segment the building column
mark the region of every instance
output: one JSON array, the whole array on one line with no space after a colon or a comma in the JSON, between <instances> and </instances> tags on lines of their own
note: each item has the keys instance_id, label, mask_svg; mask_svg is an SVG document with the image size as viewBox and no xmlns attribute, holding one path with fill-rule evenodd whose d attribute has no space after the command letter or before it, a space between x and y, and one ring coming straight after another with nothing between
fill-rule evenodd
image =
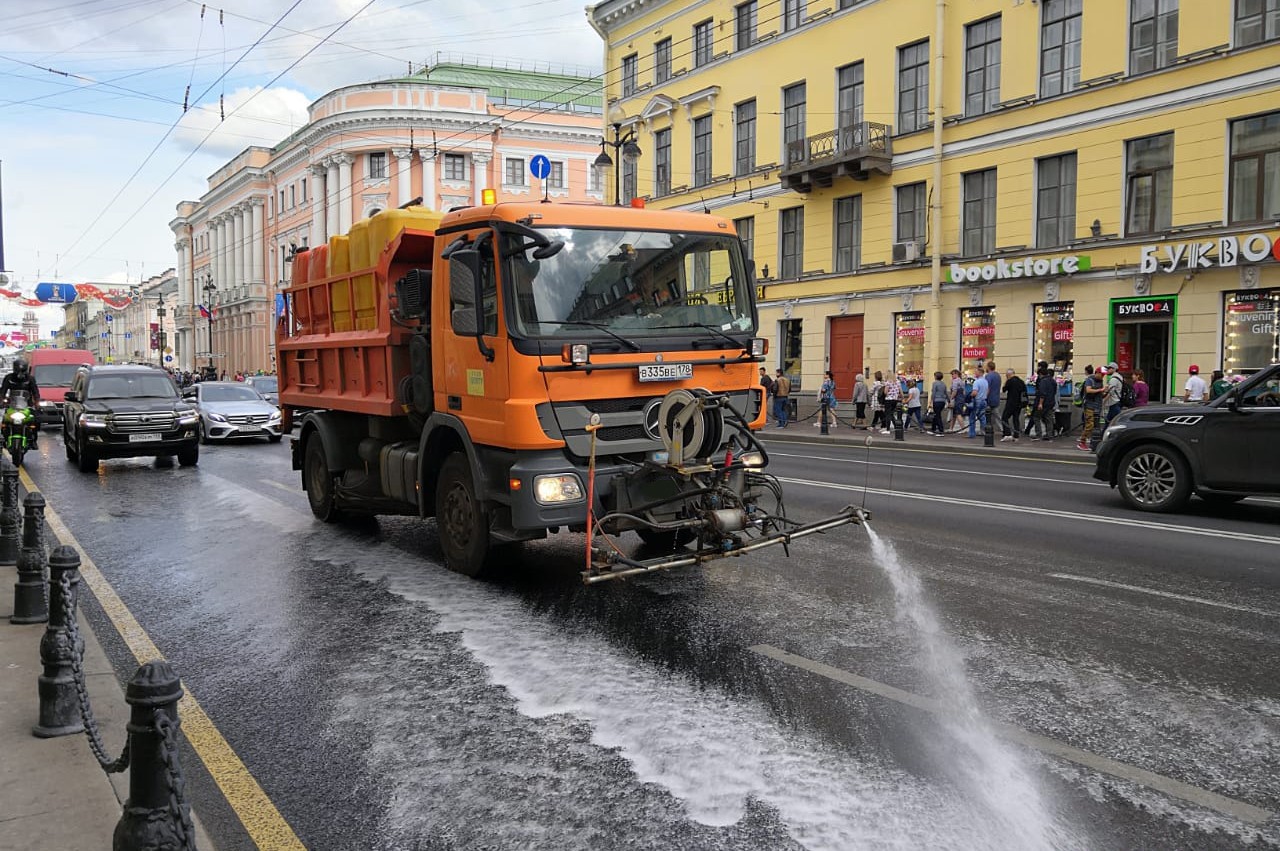
<instances>
[{"instance_id":1,"label":"building column","mask_svg":"<svg viewBox=\"0 0 1280 851\"><path fill-rule=\"evenodd\" d=\"M175 248L177 256L176 275L178 282L178 294L179 304L190 304L190 297L188 263L190 240L184 237L179 239L175 244Z\"/></svg>"},{"instance_id":2,"label":"building column","mask_svg":"<svg viewBox=\"0 0 1280 851\"><path fill-rule=\"evenodd\" d=\"M412 199L411 179L412 151L408 149L393 149L393 153L397 161L397 197L394 204L388 206L402 206Z\"/></svg>"},{"instance_id":3,"label":"building column","mask_svg":"<svg viewBox=\"0 0 1280 851\"><path fill-rule=\"evenodd\" d=\"M423 150L419 152L422 163L422 183L424 202L425 207L433 210L437 208L436 196L437 174L437 158L433 152Z\"/></svg>"},{"instance_id":4,"label":"building column","mask_svg":"<svg viewBox=\"0 0 1280 851\"><path fill-rule=\"evenodd\" d=\"M354 201L354 191L352 183L352 168L353 158L347 154L340 154L335 157L338 165L338 181L339 185L338 198L338 210L339 234L348 234L352 225L352 209Z\"/></svg>"},{"instance_id":5,"label":"building column","mask_svg":"<svg viewBox=\"0 0 1280 851\"><path fill-rule=\"evenodd\" d=\"M308 168L312 176L311 191L312 219L309 246L317 246L326 242L328 235L326 229L326 198L325 177L328 169L322 164L313 164Z\"/></svg>"},{"instance_id":6,"label":"building column","mask_svg":"<svg viewBox=\"0 0 1280 851\"><path fill-rule=\"evenodd\" d=\"M482 202L482 194L484 189L488 188L488 165L492 158L492 154L488 152L476 152L471 154L473 176L474 202L478 207Z\"/></svg>"},{"instance_id":7,"label":"building column","mask_svg":"<svg viewBox=\"0 0 1280 851\"><path fill-rule=\"evenodd\" d=\"M243 281L245 228L242 208L238 205L233 209L230 229L231 235L231 265L228 283L231 287L237 286Z\"/></svg>"},{"instance_id":8,"label":"building column","mask_svg":"<svg viewBox=\"0 0 1280 851\"><path fill-rule=\"evenodd\" d=\"M325 230L327 239L340 233L338 214L338 204L341 191L338 178L338 164L336 158L331 156L324 159L324 163L326 167L326 225Z\"/></svg>"},{"instance_id":9,"label":"building column","mask_svg":"<svg viewBox=\"0 0 1280 851\"><path fill-rule=\"evenodd\" d=\"M265 199L261 197L256 197L249 200L250 208L251 239L249 241L252 253L251 264L251 281L256 284L265 282L264 271L264 226L264 211Z\"/></svg>"},{"instance_id":10,"label":"building column","mask_svg":"<svg viewBox=\"0 0 1280 851\"><path fill-rule=\"evenodd\" d=\"M226 265L225 261L227 245L226 230L226 221L221 215L210 221L213 228L213 255L211 259L211 266L215 285L220 288L226 286Z\"/></svg>"}]
</instances>

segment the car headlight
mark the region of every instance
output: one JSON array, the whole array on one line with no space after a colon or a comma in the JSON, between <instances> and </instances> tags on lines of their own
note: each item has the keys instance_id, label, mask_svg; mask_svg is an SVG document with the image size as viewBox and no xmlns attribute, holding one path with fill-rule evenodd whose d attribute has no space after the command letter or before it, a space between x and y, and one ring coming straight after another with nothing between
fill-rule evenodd
<instances>
[{"instance_id":1,"label":"car headlight","mask_svg":"<svg viewBox=\"0 0 1280 851\"><path fill-rule=\"evenodd\" d=\"M100 414L82 413L79 418L80 425L98 426L102 426L106 425L106 415Z\"/></svg>"},{"instance_id":2,"label":"car headlight","mask_svg":"<svg viewBox=\"0 0 1280 851\"><path fill-rule=\"evenodd\" d=\"M54 402L47 400L41 400L39 403L39 407L44 408L50 408L54 407Z\"/></svg>"},{"instance_id":3,"label":"car headlight","mask_svg":"<svg viewBox=\"0 0 1280 851\"><path fill-rule=\"evenodd\" d=\"M282 415L280 410L277 408L270 417L271 421L275 421L280 420Z\"/></svg>"},{"instance_id":4,"label":"car headlight","mask_svg":"<svg viewBox=\"0 0 1280 851\"><path fill-rule=\"evenodd\" d=\"M226 418L222 415L215 413L210 412L207 415L209 419L216 422L225 423L227 422Z\"/></svg>"},{"instance_id":5,"label":"car headlight","mask_svg":"<svg viewBox=\"0 0 1280 851\"><path fill-rule=\"evenodd\" d=\"M198 422L199 418L198 413L190 409L177 411L178 423L181 425L192 425Z\"/></svg>"},{"instance_id":6,"label":"car headlight","mask_svg":"<svg viewBox=\"0 0 1280 851\"><path fill-rule=\"evenodd\" d=\"M581 500L584 496L581 482L576 474L564 474L562 475L545 475L536 477L534 481L535 498L539 503L548 504Z\"/></svg>"}]
</instances>

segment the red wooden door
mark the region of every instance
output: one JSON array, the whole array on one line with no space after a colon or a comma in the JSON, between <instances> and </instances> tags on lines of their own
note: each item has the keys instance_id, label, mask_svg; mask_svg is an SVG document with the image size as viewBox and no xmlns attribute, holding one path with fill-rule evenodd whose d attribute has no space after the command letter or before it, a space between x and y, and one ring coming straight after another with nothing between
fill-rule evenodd
<instances>
[{"instance_id":1,"label":"red wooden door","mask_svg":"<svg viewBox=\"0 0 1280 851\"><path fill-rule=\"evenodd\" d=\"M829 368L835 376L837 399L851 400L855 381L862 379L864 316L858 315L831 318L831 341L829 361Z\"/></svg>"}]
</instances>

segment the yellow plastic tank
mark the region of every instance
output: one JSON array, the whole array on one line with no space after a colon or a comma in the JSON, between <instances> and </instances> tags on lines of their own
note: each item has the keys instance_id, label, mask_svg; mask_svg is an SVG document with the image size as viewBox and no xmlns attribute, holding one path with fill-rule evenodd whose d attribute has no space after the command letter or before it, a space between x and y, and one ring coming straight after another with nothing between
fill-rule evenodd
<instances>
[{"instance_id":1,"label":"yellow plastic tank","mask_svg":"<svg viewBox=\"0 0 1280 851\"><path fill-rule=\"evenodd\" d=\"M371 263L376 263L387 245L402 231L406 229L433 231L439 226L444 214L424 207L411 207L404 209L391 209L380 212L369 219L369 239Z\"/></svg>"},{"instance_id":2,"label":"yellow plastic tank","mask_svg":"<svg viewBox=\"0 0 1280 851\"><path fill-rule=\"evenodd\" d=\"M369 239L370 219L362 219L354 224L349 233L350 258L351 270L356 271L365 269L373 265L376 255L372 254Z\"/></svg>"},{"instance_id":3,"label":"yellow plastic tank","mask_svg":"<svg viewBox=\"0 0 1280 851\"><path fill-rule=\"evenodd\" d=\"M338 280L330 284L331 311L333 332L351 331L355 325L351 309L351 284L345 280ZM329 249L329 273L330 277L347 275L350 271L350 238L345 235L337 235L330 238Z\"/></svg>"}]
</instances>

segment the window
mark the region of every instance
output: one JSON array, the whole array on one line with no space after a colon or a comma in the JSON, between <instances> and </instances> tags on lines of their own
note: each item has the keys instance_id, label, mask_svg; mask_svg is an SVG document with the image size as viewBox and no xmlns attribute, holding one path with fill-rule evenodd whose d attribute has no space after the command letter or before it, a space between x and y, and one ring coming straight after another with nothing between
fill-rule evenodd
<instances>
[{"instance_id":1,"label":"window","mask_svg":"<svg viewBox=\"0 0 1280 851\"><path fill-rule=\"evenodd\" d=\"M671 129L664 129L654 133L655 156L654 195L659 196L670 194L671 188Z\"/></svg>"},{"instance_id":2,"label":"window","mask_svg":"<svg viewBox=\"0 0 1280 851\"><path fill-rule=\"evenodd\" d=\"M750 0L735 7L736 37L736 49L740 51L751 47L756 41L758 5L757 0Z\"/></svg>"},{"instance_id":3,"label":"window","mask_svg":"<svg viewBox=\"0 0 1280 851\"><path fill-rule=\"evenodd\" d=\"M1280 218L1280 111L1264 115L1235 121L1231 125L1230 200L1230 223L1261 221Z\"/></svg>"},{"instance_id":4,"label":"window","mask_svg":"<svg viewBox=\"0 0 1280 851\"><path fill-rule=\"evenodd\" d=\"M897 120L899 133L909 133L923 129L929 125L929 73L928 40L898 49L898 101Z\"/></svg>"},{"instance_id":5,"label":"window","mask_svg":"<svg viewBox=\"0 0 1280 851\"><path fill-rule=\"evenodd\" d=\"M780 265L779 277L783 279L799 277L802 271L803 253L803 224L804 212L803 207L794 207L780 211Z\"/></svg>"},{"instance_id":6,"label":"window","mask_svg":"<svg viewBox=\"0 0 1280 851\"><path fill-rule=\"evenodd\" d=\"M1178 43L1178 0L1130 0L1130 39L1129 74L1137 74L1171 66L1177 57Z\"/></svg>"},{"instance_id":7,"label":"window","mask_svg":"<svg viewBox=\"0 0 1280 851\"><path fill-rule=\"evenodd\" d=\"M465 155L459 154L444 154L444 179L450 181L467 181L466 162Z\"/></svg>"},{"instance_id":8,"label":"window","mask_svg":"<svg viewBox=\"0 0 1280 851\"><path fill-rule=\"evenodd\" d=\"M555 188L561 189L565 188L565 166L563 162L552 161L550 164L550 171L548 175L548 187Z\"/></svg>"},{"instance_id":9,"label":"window","mask_svg":"<svg viewBox=\"0 0 1280 851\"><path fill-rule=\"evenodd\" d=\"M1127 170L1126 193L1126 233L1130 235L1166 231L1171 225L1173 186L1172 178L1174 137L1171 133L1129 141L1126 147Z\"/></svg>"},{"instance_id":10,"label":"window","mask_svg":"<svg viewBox=\"0 0 1280 851\"><path fill-rule=\"evenodd\" d=\"M302 178L300 182L300 200L302 203L306 203L308 199L307 192L307 178Z\"/></svg>"},{"instance_id":11,"label":"window","mask_svg":"<svg viewBox=\"0 0 1280 851\"><path fill-rule=\"evenodd\" d=\"M694 51L694 63L695 67L703 66L711 62L713 57L713 23L711 19L694 25L693 31Z\"/></svg>"},{"instance_id":12,"label":"window","mask_svg":"<svg viewBox=\"0 0 1280 851\"><path fill-rule=\"evenodd\" d=\"M744 217L733 220L739 238L743 245L745 258L750 261L754 261L754 217Z\"/></svg>"},{"instance_id":13,"label":"window","mask_svg":"<svg viewBox=\"0 0 1280 851\"><path fill-rule=\"evenodd\" d=\"M966 26L965 83L965 114L971 116L993 111L1000 99L1001 45L1001 18L997 16Z\"/></svg>"},{"instance_id":14,"label":"window","mask_svg":"<svg viewBox=\"0 0 1280 851\"><path fill-rule=\"evenodd\" d=\"M387 176L387 158L385 152L368 153L368 177L371 179L385 179Z\"/></svg>"},{"instance_id":15,"label":"window","mask_svg":"<svg viewBox=\"0 0 1280 851\"><path fill-rule=\"evenodd\" d=\"M1080 81L1082 26L1082 0L1044 0L1042 5L1040 94L1043 98L1074 90Z\"/></svg>"},{"instance_id":16,"label":"window","mask_svg":"<svg viewBox=\"0 0 1280 851\"><path fill-rule=\"evenodd\" d=\"M962 253L969 256L994 252L995 246L996 204L996 170L992 168L964 174L962 178L963 207L962 216Z\"/></svg>"},{"instance_id":17,"label":"window","mask_svg":"<svg viewBox=\"0 0 1280 851\"><path fill-rule=\"evenodd\" d=\"M895 241L900 242L923 241L925 236L926 192L926 185L924 181L897 187L896 192L896 220Z\"/></svg>"},{"instance_id":18,"label":"window","mask_svg":"<svg viewBox=\"0 0 1280 851\"><path fill-rule=\"evenodd\" d=\"M1280 360L1280 290L1255 289L1225 294L1225 305L1223 335L1224 369L1228 375L1250 374Z\"/></svg>"},{"instance_id":19,"label":"window","mask_svg":"<svg viewBox=\"0 0 1280 851\"><path fill-rule=\"evenodd\" d=\"M1041 247L1063 245L1073 241L1075 235L1077 154L1071 153L1037 160L1036 241L1036 246Z\"/></svg>"},{"instance_id":20,"label":"window","mask_svg":"<svg viewBox=\"0 0 1280 851\"><path fill-rule=\"evenodd\" d=\"M1056 374L1061 375L1071 370L1074 354L1074 302L1039 303L1034 306L1034 330L1035 362L1046 361Z\"/></svg>"},{"instance_id":21,"label":"window","mask_svg":"<svg viewBox=\"0 0 1280 851\"><path fill-rule=\"evenodd\" d=\"M755 170L756 133L756 103L755 99L736 105L735 110L735 175L745 175Z\"/></svg>"},{"instance_id":22,"label":"window","mask_svg":"<svg viewBox=\"0 0 1280 851\"><path fill-rule=\"evenodd\" d=\"M983 375L985 362L995 358L995 307L987 307L961 309L960 353L961 367L962 371Z\"/></svg>"},{"instance_id":23,"label":"window","mask_svg":"<svg viewBox=\"0 0 1280 851\"><path fill-rule=\"evenodd\" d=\"M637 54L631 54L622 58L621 73L621 93L622 97L628 97L635 94L637 87L637 62L638 58Z\"/></svg>"},{"instance_id":24,"label":"window","mask_svg":"<svg viewBox=\"0 0 1280 851\"><path fill-rule=\"evenodd\" d=\"M694 147L693 182L694 186L700 186L710 183L712 178L712 115L706 115L695 118L693 127Z\"/></svg>"},{"instance_id":25,"label":"window","mask_svg":"<svg viewBox=\"0 0 1280 851\"><path fill-rule=\"evenodd\" d=\"M781 353L782 360L781 367L784 374L791 380L793 394L800 389L800 384L802 361L802 350L803 328L801 319L790 319L780 322L780 329L782 338Z\"/></svg>"},{"instance_id":26,"label":"window","mask_svg":"<svg viewBox=\"0 0 1280 851\"><path fill-rule=\"evenodd\" d=\"M861 125L864 119L864 67L862 62L857 62L839 69L837 73L837 91L838 125L841 132L839 142L842 150L856 147L855 142L861 141Z\"/></svg>"},{"instance_id":27,"label":"window","mask_svg":"<svg viewBox=\"0 0 1280 851\"><path fill-rule=\"evenodd\" d=\"M784 32L790 31L799 28L803 22L804 10L805 7L804 0L783 0L783 14L782 27Z\"/></svg>"},{"instance_id":28,"label":"window","mask_svg":"<svg viewBox=\"0 0 1280 851\"><path fill-rule=\"evenodd\" d=\"M597 166L592 162L589 161L587 167L587 191L590 193L596 193L601 192L601 167Z\"/></svg>"},{"instance_id":29,"label":"window","mask_svg":"<svg viewBox=\"0 0 1280 851\"><path fill-rule=\"evenodd\" d=\"M1235 0L1235 47L1244 47L1280 38L1280 0Z\"/></svg>"},{"instance_id":30,"label":"window","mask_svg":"<svg viewBox=\"0 0 1280 851\"><path fill-rule=\"evenodd\" d=\"M525 162L523 158L507 158L505 161L505 183L514 186L525 186Z\"/></svg>"},{"instance_id":31,"label":"window","mask_svg":"<svg viewBox=\"0 0 1280 851\"><path fill-rule=\"evenodd\" d=\"M623 204L629 204L632 199L638 197L637 182L637 163L623 158L622 161L622 180Z\"/></svg>"},{"instance_id":32,"label":"window","mask_svg":"<svg viewBox=\"0 0 1280 851\"><path fill-rule=\"evenodd\" d=\"M296 207L296 185L290 185L289 190L289 205L290 209Z\"/></svg>"},{"instance_id":33,"label":"window","mask_svg":"<svg viewBox=\"0 0 1280 851\"><path fill-rule=\"evenodd\" d=\"M283 211L285 204L285 190L280 188L279 193L279 201L277 207L277 211Z\"/></svg>"},{"instance_id":34,"label":"window","mask_svg":"<svg viewBox=\"0 0 1280 851\"><path fill-rule=\"evenodd\" d=\"M783 107L784 149L787 153L788 162L796 162L804 159L806 96L806 84L802 82L783 89Z\"/></svg>"},{"instance_id":35,"label":"window","mask_svg":"<svg viewBox=\"0 0 1280 851\"><path fill-rule=\"evenodd\" d=\"M654 50L654 83L660 85L671 78L672 66L672 38L667 38L655 43Z\"/></svg>"},{"instance_id":36,"label":"window","mask_svg":"<svg viewBox=\"0 0 1280 851\"><path fill-rule=\"evenodd\" d=\"M852 272L860 266L860 252L862 209L861 196L857 195L838 199L834 203L835 237L834 241L835 249L834 264L836 272Z\"/></svg>"},{"instance_id":37,"label":"window","mask_svg":"<svg viewBox=\"0 0 1280 851\"><path fill-rule=\"evenodd\" d=\"M924 375L926 328L926 316L924 311L908 311L894 314L895 343L893 368L895 375ZM921 399L925 400L925 387L921 386Z\"/></svg>"}]
</instances>

